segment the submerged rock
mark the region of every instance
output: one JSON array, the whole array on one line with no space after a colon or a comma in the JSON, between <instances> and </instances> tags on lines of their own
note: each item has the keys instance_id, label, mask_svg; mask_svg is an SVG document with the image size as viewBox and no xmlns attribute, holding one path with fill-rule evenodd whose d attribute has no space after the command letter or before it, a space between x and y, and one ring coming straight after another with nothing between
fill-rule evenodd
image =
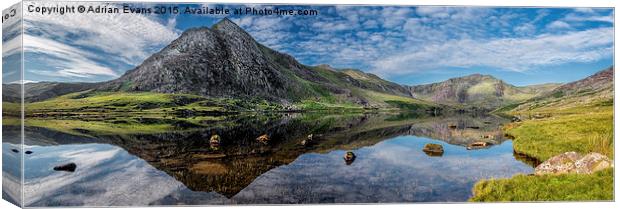
<instances>
[{"instance_id":1,"label":"submerged rock","mask_svg":"<svg viewBox=\"0 0 620 209\"><path fill-rule=\"evenodd\" d=\"M69 163L67 164L56 166L52 169L56 171L61 171L74 172L76 170L77 166L75 163Z\"/></svg>"},{"instance_id":2,"label":"submerged rock","mask_svg":"<svg viewBox=\"0 0 620 209\"><path fill-rule=\"evenodd\" d=\"M428 155L431 156L442 156L444 152L443 146L439 144L437 144L429 143L424 146L423 151L424 152Z\"/></svg>"},{"instance_id":3,"label":"submerged rock","mask_svg":"<svg viewBox=\"0 0 620 209\"><path fill-rule=\"evenodd\" d=\"M590 174L604 169L613 167L613 161L607 157L601 154L597 153L590 153L585 156L583 156L575 152L568 152L552 157L535 168L535 175L556 174L575 173L586 174Z\"/></svg>"},{"instance_id":4,"label":"submerged rock","mask_svg":"<svg viewBox=\"0 0 620 209\"><path fill-rule=\"evenodd\" d=\"M590 174L604 169L613 167L614 162L606 156L603 155L598 153L590 153L575 162L576 170L577 173L588 174Z\"/></svg>"}]
</instances>

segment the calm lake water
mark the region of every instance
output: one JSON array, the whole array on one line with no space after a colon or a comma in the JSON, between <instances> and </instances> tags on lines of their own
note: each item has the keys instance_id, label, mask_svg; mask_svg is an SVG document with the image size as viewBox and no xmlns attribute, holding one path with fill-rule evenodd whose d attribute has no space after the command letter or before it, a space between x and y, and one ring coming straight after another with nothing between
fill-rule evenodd
<instances>
[{"instance_id":1,"label":"calm lake water","mask_svg":"<svg viewBox=\"0 0 620 209\"><path fill-rule=\"evenodd\" d=\"M514 157L511 141L504 138L499 128L505 119L489 115L463 115L419 118L403 115L360 114L356 115L293 115L261 117L254 116L232 117L216 122L205 122L213 127L179 126L178 131L147 133L102 134L95 131L82 130L76 132L48 127L26 127L26 151L33 151L25 156L25 205L30 206L115 206L225 204L372 203L432 202L464 202L470 197L473 185L481 179L510 177L518 173L533 173L532 166ZM422 151L424 145L430 143L441 144L445 150L442 156L431 156ZM16 148L10 139L3 142L3 159L15 158L18 154L11 150ZM469 150L465 146L475 141L485 141L495 144L485 149ZM74 172L54 171L53 167L73 162L78 166ZM4 167L5 181L18 174L17 166L8 164ZM221 142L216 148L208 142L212 134L220 134ZM348 163L342 158L348 150L356 154L355 160ZM264 133L270 137L266 143L255 139ZM149 120L150 125L161 125L160 122ZM314 135L312 141L307 141L309 133ZM10 132L12 127L3 127Z\"/></svg>"}]
</instances>

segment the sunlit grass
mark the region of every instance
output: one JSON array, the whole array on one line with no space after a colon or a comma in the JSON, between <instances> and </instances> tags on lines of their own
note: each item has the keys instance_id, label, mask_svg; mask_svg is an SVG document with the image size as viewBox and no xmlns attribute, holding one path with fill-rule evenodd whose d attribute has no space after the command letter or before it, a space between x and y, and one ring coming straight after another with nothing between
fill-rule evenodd
<instances>
[{"instance_id":1,"label":"sunlit grass","mask_svg":"<svg viewBox=\"0 0 620 209\"><path fill-rule=\"evenodd\" d=\"M614 179L613 169L607 169L590 175L576 174L553 175L537 176L518 175L508 179L498 179L484 180L477 183L473 189L474 196L469 201L477 201L494 202L503 201L576 201L599 200L613 200L614 183Z\"/></svg>"},{"instance_id":2,"label":"sunlit grass","mask_svg":"<svg viewBox=\"0 0 620 209\"><path fill-rule=\"evenodd\" d=\"M505 125L506 132L515 138L513 142L514 150L542 161L546 160L554 156L565 152L574 151L584 154L595 152L603 154L613 159L614 155L613 128L613 105L591 105L558 110L548 110L544 112L528 112L519 114L526 115L548 114L548 117L537 119L529 119L522 122ZM534 176L518 175L508 179L498 179L484 180L477 183L473 189L474 196L469 201L558 201L613 200L613 185L614 177L612 168L589 175L585 174L573 174Z\"/></svg>"},{"instance_id":3,"label":"sunlit grass","mask_svg":"<svg viewBox=\"0 0 620 209\"><path fill-rule=\"evenodd\" d=\"M591 152L599 152L613 159L613 111L611 106L607 108L578 114L557 114L547 118L528 120L507 128L507 133L515 137L514 144L515 151L525 154L543 161L551 157L565 152L574 151L584 154Z\"/></svg>"}]
</instances>

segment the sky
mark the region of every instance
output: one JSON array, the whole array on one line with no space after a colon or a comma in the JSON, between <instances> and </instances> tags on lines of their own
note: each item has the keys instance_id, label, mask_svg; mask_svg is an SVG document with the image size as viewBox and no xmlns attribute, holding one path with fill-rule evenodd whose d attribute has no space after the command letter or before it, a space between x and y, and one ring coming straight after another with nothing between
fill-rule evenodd
<instances>
[{"instance_id":1,"label":"sky","mask_svg":"<svg viewBox=\"0 0 620 209\"><path fill-rule=\"evenodd\" d=\"M226 16L251 34L257 41L269 47L293 56L302 63L308 65L328 64L337 68L356 68L394 82L407 85L426 84L475 73L492 75L514 85L527 85L553 82L560 83L578 80L613 65L613 9L603 8L527 8L463 7L329 6L209 5L165 5L168 6L213 7L237 8L235 7L313 9L320 13L315 16L204 15L77 14L51 15L25 13L24 53L26 81L94 82L114 79L138 65L149 56L167 45L185 30L193 27L210 26ZM150 3L131 6L155 6ZM3 82L11 81L3 76Z\"/></svg>"}]
</instances>

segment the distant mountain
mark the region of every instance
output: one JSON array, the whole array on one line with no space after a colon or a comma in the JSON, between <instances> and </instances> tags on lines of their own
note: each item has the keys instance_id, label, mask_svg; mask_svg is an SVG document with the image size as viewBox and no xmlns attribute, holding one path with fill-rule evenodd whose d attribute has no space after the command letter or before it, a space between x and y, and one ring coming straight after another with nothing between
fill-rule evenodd
<instances>
[{"instance_id":1,"label":"distant mountain","mask_svg":"<svg viewBox=\"0 0 620 209\"><path fill-rule=\"evenodd\" d=\"M76 92L83 91L94 88L99 85L95 83L71 83L49 82L39 82L37 83L26 83L24 86L24 101L29 102L40 101L66 94ZM2 94L4 102L20 102L21 88L21 84L4 84Z\"/></svg>"},{"instance_id":2,"label":"distant mountain","mask_svg":"<svg viewBox=\"0 0 620 209\"><path fill-rule=\"evenodd\" d=\"M453 105L467 107L476 107L486 109L494 109L508 104L512 104L524 101L531 98L548 92L559 86L559 84L547 84L519 87L508 84L503 81L488 75L475 74L467 76L454 78L441 82L423 85L411 86L410 91L413 97L416 98L442 104Z\"/></svg>"},{"instance_id":3,"label":"distant mountain","mask_svg":"<svg viewBox=\"0 0 620 209\"><path fill-rule=\"evenodd\" d=\"M108 91L147 91L163 93L185 93L218 98L257 98L286 103L292 103L307 99L318 100L328 100L340 103L352 103L362 105L386 105L381 96L385 94L411 99L408 89L400 85L383 80L376 76L353 70L340 71L325 65L313 67L303 65L290 56L271 49L258 43L247 32L226 18L209 28L205 27L186 30L181 36L159 52L146 59L143 63L119 78L100 85L97 89Z\"/></svg>"},{"instance_id":4,"label":"distant mountain","mask_svg":"<svg viewBox=\"0 0 620 209\"><path fill-rule=\"evenodd\" d=\"M600 71L593 75L583 79L562 85L549 92L540 95L518 104L503 108L504 110L517 111L521 111L542 110L551 108L555 110L587 105L593 105L600 104L613 105L614 87L613 79L614 69L612 66L607 69Z\"/></svg>"}]
</instances>

